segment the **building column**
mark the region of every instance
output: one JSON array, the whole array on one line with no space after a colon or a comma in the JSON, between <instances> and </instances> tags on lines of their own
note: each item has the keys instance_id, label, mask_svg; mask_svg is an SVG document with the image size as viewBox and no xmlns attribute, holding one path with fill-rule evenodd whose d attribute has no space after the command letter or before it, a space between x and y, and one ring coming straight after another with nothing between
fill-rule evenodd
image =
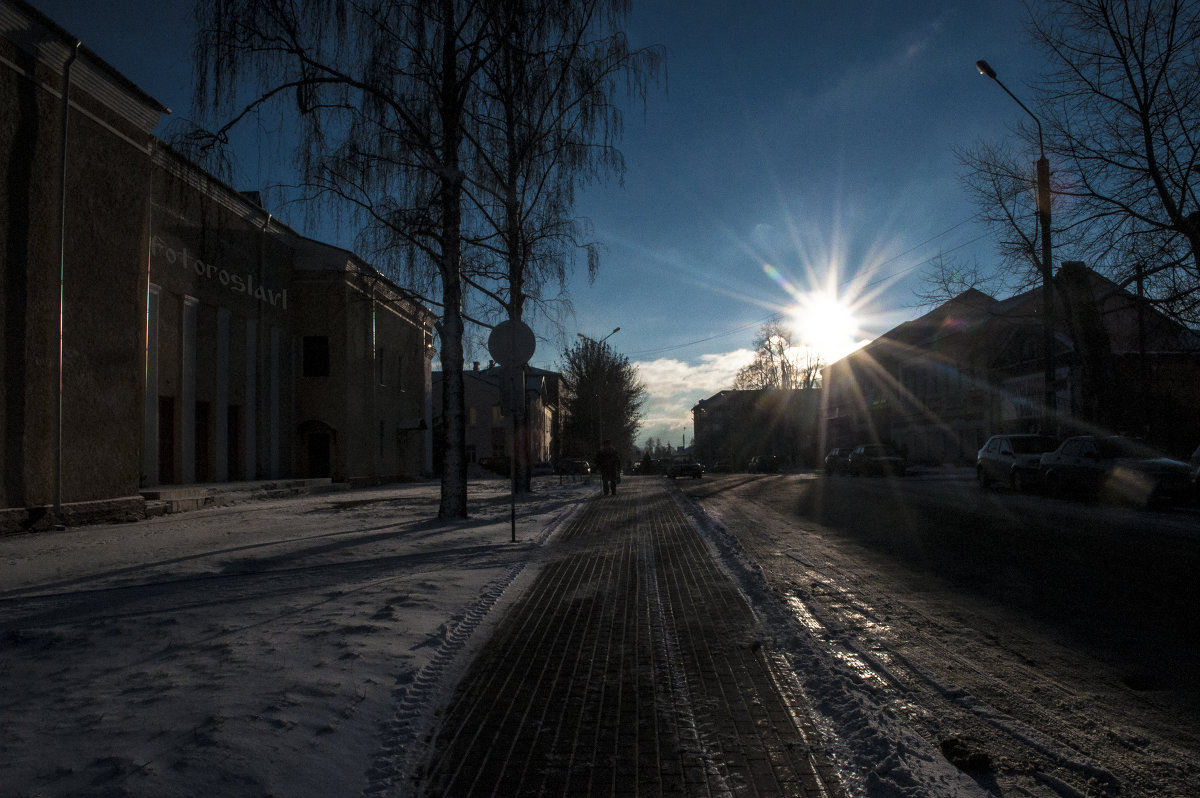
<instances>
[{"instance_id":1,"label":"building column","mask_svg":"<svg viewBox=\"0 0 1200 798\"><path fill-rule=\"evenodd\" d=\"M159 400L158 396L159 384L159 330L159 315L161 288L150 283L147 298L147 325L145 359L144 413L142 485L151 486L159 484Z\"/></svg>"},{"instance_id":2,"label":"building column","mask_svg":"<svg viewBox=\"0 0 1200 798\"><path fill-rule=\"evenodd\" d=\"M246 371L244 429L245 464L244 473L246 479L253 480L258 479L257 452L257 420L259 411L257 395L257 372L258 356L257 333L257 320L249 317L246 321Z\"/></svg>"},{"instance_id":3,"label":"building column","mask_svg":"<svg viewBox=\"0 0 1200 798\"><path fill-rule=\"evenodd\" d=\"M228 428L230 331L231 309L220 306L217 310L216 373L216 381L214 401L214 450L213 477L215 482L224 482L229 480L229 441Z\"/></svg>"},{"instance_id":4,"label":"building column","mask_svg":"<svg viewBox=\"0 0 1200 798\"><path fill-rule=\"evenodd\" d=\"M272 326L270 330L269 392L269 436L270 478L279 479L281 475L281 439L280 432L281 418L280 395L280 372L281 340L279 327Z\"/></svg>"},{"instance_id":5,"label":"building column","mask_svg":"<svg viewBox=\"0 0 1200 798\"><path fill-rule=\"evenodd\" d=\"M180 484L187 484L195 482L195 431L197 368L197 348L199 300L185 295L183 302L181 349L181 406L178 411L181 424L181 461Z\"/></svg>"}]
</instances>

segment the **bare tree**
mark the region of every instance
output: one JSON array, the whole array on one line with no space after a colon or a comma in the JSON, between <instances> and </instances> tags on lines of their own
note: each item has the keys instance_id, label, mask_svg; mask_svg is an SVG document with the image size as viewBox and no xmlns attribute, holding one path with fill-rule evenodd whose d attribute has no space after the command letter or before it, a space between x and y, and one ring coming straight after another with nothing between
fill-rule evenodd
<instances>
[{"instance_id":1,"label":"bare tree","mask_svg":"<svg viewBox=\"0 0 1200 798\"><path fill-rule=\"evenodd\" d=\"M618 24L629 12L628 0L590 0L584 3L503 0L227 0L198 4L197 97L218 121L216 132L195 140L207 145L225 140L232 128L270 109L289 121L295 136L291 143L306 199L326 201L336 212L348 207L364 228L359 240L383 271L443 312L438 326L444 382L445 455L439 516L460 517L466 514L465 416L463 403L464 323L472 313L521 319L527 300L544 301L552 284L563 300L566 269L580 229L570 215L576 182L621 164L613 144L621 119L610 102L615 78L639 63L657 64L657 52L642 56L625 48ZM595 249L585 247L594 270Z\"/></svg>"},{"instance_id":2,"label":"bare tree","mask_svg":"<svg viewBox=\"0 0 1200 798\"><path fill-rule=\"evenodd\" d=\"M1035 86L1035 110L1045 132L1045 149L1051 160L1055 249L1103 270L1124 286L1141 280L1148 295L1165 311L1185 320L1196 320L1200 282L1200 202L1195 191L1200 152L1200 5L1192 0L1049 0L1031 8L1030 35L1047 57L1048 68ZM1013 264L1036 237L1030 218L1032 172L1028 165L1014 162L1007 151L980 145L963 158L986 219L1010 226L1000 248ZM1037 131L1024 119L1018 133L1032 146L1037 142Z\"/></svg>"},{"instance_id":3,"label":"bare tree","mask_svg":"<svg viewBox=\"0 0 1200 798\"><path fill-rule=\"evenodd\" d=\"M799 347L795 344L793 331L777 320L772 320L763 325L753 342L755 354L751 363L739 369L732 388L740 390L812 388L819 377L822 364L818 355L809 347Z\"/></svg>"},{"instance_id":4,"label":"bare tree","mask_svg":"<svg viewBox=\"0 0 1200 798\"><path fill-rule=\"evenodd\" d=\"M583 239L583 224L573 216L576 186L611 176L623 177L624 163L616 144L622 130L622 116L614 100L621 85L644 101L648 80L656 73L662 57L658 48L630 51L621 28L630 10L629 0L576 0L567 4L551 0L509 0L487 22L489 56L479 75L480 98L465 132L472 146L473 172L469 177L469 195L485 222L481 237L472 243L480 252L466 272L468 281L483 296L490 298L507 319L521 321L529 308L550 318L571 308L564 292L568 271L580 251L586 255L589 277L595 274L599 257L597 244ZM516 489L529 490L529 465L518 458ZM520 411L514 420L519 440L528 422Z\"/></svg>"},{"instance_id":5,"label":"bare tree","mask_svg":"<svg viewBox=\"0 0 1200 798\"><path fill-rule=\"evenodd\" d=\"M370 224L384 261L378 266L421 290L440 290L440 352L444 375L443 410L446 439L439 516L464 518L467 512L462 353L464 292L461 270L464 175L462 126L472 99L472 82L486 56L481 45L487 16L484 4L459 0L228 0L197 4L196 99L220 124L207 141L223 141L237 124L269 110L288 120L295 137L289 141L309 196L350 204L359 219Z\"/></svg>"},{"instance_id":6,"label":"bare tree","mask_svg":"<svg viewBox=\"0 0 1200 798\"><path fill-rule=\"evenodd\" d=\"M946 258L945 254L939 254L932 259L920 275L921 284L914 292L917 307L925 307L939 305L969 290L976 290L991 295L1004 287L1001 275L994 271L985 269L976 261L965 263L954 262Z\"/></svg>"}]
</instances>

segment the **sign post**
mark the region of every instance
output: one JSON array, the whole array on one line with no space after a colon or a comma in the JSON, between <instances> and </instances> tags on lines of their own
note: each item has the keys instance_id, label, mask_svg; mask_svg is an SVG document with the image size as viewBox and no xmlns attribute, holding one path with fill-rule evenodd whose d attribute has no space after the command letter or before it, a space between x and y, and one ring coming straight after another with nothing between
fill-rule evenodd
<instances>
[{"instance_id":1,"label":"sign post","mask_svg":"<svg viewBox=\"0 0 1200 798\"><path fill-rule=\"evenodd\" d=\"M536 338L531 328L521 321L509 319L494 327L488 339L488 349L493 358L501 365L500 398L502 411L507 410L512 418L511 427L512 454L510 458L510 506L511 540L516 543L516 522L515 507L516 485L516 466L518 458L517 419L522 412L524 403L524 369L536 349Z\"/></svg>"}]
</instances>

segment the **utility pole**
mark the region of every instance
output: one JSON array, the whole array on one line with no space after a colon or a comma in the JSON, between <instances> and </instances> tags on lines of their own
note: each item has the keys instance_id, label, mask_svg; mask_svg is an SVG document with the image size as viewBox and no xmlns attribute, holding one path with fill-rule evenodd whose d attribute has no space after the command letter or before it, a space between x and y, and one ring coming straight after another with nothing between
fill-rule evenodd
<instances>
[{"instance_id":1,"label":"utility pole","mask_svg":"<svg viewBox=\"0 0 1200 798\"><path fill-rule=\"evenodd\" d=\"M1041 241L1042 313L1042 342L1044 369L1043 411L1042 432L1049 433L1053 431L1052 424L1057 427L1056 400L1056 375L1054 341L1054 316L1053 273L1051 235L1051 201L1049 164L1044 151L1042 126L1039 119L998 79L997 74L984 60L976 61L976 67L980 74L990 78L1006 92L1035 122L1038 132L1040 156L1036 164L1037 204Z\"/></svg>"}]
</instances>

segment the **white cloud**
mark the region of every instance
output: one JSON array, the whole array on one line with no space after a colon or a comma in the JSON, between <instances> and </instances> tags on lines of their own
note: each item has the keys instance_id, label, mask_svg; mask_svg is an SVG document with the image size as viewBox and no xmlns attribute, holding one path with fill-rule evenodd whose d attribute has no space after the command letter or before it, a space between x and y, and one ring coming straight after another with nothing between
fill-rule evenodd
<instances>
[{"instance_id":1,"label":"white cloud","mask_svg":"<svg viewBox=\"0 0 1200 798\"><path fill-rule=\"evenodd\" d=\"M730 389L738 370L753 360L753 350L739 349L731 352L702 355L698 362L691 363L676 359L664 358L633 363L647 391L647 401L643 409L643 426L639 436L639 444L651 437L678 443L682 434L690 441L693 434L691 409L699 400L707 398L720 391Z\"/></svg>"}]
</instances>

